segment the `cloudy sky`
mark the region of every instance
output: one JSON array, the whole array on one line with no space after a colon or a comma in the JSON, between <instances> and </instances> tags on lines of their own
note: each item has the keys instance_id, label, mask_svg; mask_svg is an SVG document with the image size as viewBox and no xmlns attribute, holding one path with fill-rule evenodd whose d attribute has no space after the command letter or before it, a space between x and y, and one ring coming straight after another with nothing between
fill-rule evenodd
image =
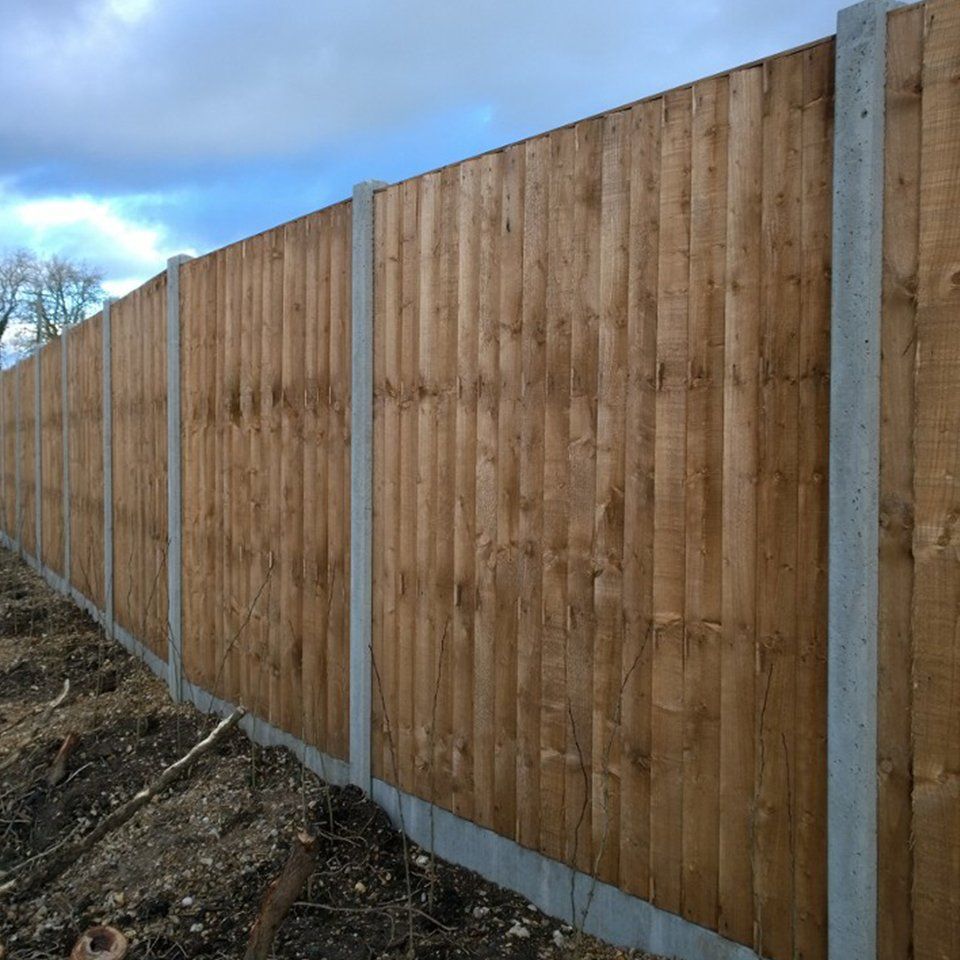
<instances>
[{"instance_id":1,"label":"cloudy sky","mask_svg":"<svg viewBox=\"0 0 960 960\"><path fill-rule=\"evenodd\" d=\"M645 0L353 0L337 3L318 0L4 0L0 56L0 249L20 246L82 258L106 271L109 292L119 295L161 269L170 254L203 252L341 199L363 178L393 181L619 104L834 32L836 9L849 0L679 0L670 4Z\"/></svg>"}]
</instances>

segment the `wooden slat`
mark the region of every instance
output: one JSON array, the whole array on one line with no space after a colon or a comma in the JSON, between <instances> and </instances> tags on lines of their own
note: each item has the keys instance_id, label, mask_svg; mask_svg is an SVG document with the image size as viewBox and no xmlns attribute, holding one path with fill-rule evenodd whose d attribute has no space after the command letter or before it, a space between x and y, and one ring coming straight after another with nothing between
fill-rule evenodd
<instances>
[{"instance_id":1,"label":"wooden slat","mask_svg":"<svg viewBox=\"0 0 960 960\"><path fill-rule=\"evenodd\" d=\"M436 578L437 432L437 397L436 376L440 297L439 264L439 173L421 179L418 226L419 248L418 348L417 411L417 464L416 497L417 531L415 549L417 577L415 632L413 651L414 691L414 784L417 795L433 801L433 707L438 687L434 648L436 637L435 582Z\"/></svg>"},{"instance_id":2,"label":"wooden slat","mask_svg":"<svg viewBox=\"0 0 960 960\"><path fill-rule=\"evenodd\" d=\"M953 0L931 0L926 4L921 145L918 296L914 434L915 467L914 484L915 497L913 623L913 720L914 956L919 960L954 956L960 943L960 688L955 680L960 672L960 465L960 345L956 323L960 301L960 101L960 4Z\"/></svg>"},{"instance_id":3,"label":"wooden slat","mask_svg":"<svg viewBox=\"0 0 960 960\"><path fill-rule=\"evenodd\" d=\"M753 887L752 834L755 775L755 634L757 525L756 494L758 459L758 400L761 258L761 132L763 100L763 69L758 67L735 72L730 78L724 363L722 644L721 649L719 809L718 928L724 935L745 944L753 940Z\"/></svg>"},{"instance_id":4,"label":"wooden slat","mask_svg":"<svg viewBox=\"0 0 960 960\"><path fill-rule=\"evenodd\" d=\"M800 252L797 240L800 228L803 54L796 54L766 63L763 141L763 249L758 500L757 632L759 664L756 847L756 922L758 951L777 956L789 956L793 948L794 923L793 824L796 813L795 676L797 658L796 613L798 422L798 337L800 313Z\"/></svg>"},{"instance_id":5,"label":"wooden slat","mask_svg":"<svg viewBox=\"0 0 960 960\"><path fill-rule=\"evenodd\" d=\"M547 275L549 267L547 247L548 224L550 139L541 137L526 144L523 222L523 254L521 344L522 385L520 414L519 569L519 617L517 639L517 840L525 846L536 849L540 843L540 745L542 619L543 590L544 430L546 310Z\"/></svg>"},{"instance_id":6,"label":"wooden slat","mask_svg":"<svg viewBox=\"0 0 960 960\"><path fill-rule=\"evenodd\" d=\"M499 299L501 262L498 248L503 175L501 154L491 154L481 160L480 185L479 242L476 450L476 598L474 644L474 821L491 829L494 824L495 782L495 687L497 504L499 368Z\"/></svg>"},{"instance_id":7,"label":"wooden slat","mask_svg":"<svg viewBox=\"0 0 960 960\"><path fill-rule=\"evenodd\" d=\"M284 232L281 448L281 559L280 601L282 612L281 692L280 721L283 729L299 734L301 729L302 701L302 608L300 600L303 586L303 529L302 506L303 460L302 419L304 356L305 238L303 220L286 225Z\"/></svg>"},{"instance_id":8,"label":"wooden slat","mask_svg":"<svg viewBox=\"0 0 960 960\"><path fill-rule=\"evenodd\" d=\"M456 460L455 480L456 494L453 532L455 585L453 635L453 717L454 739L452 752L453 812L472 820L474 813L474 639L476 604L475 583L477 398L479 271L480 161L469 161L460 167L458 223L459 241L458 270Z\"/></svg>"},{"instance_id":9,"label":"wooden slat","mask_svg":"<svg viewBox=\"0 0 960 960\"><path fill-rule=\"evenodd\" d=\"M682 837L683 654L685 473L687 366L687 319L689 282L691 122L691 90L685 89L666 96L663 101L664 121L662 140L657 342L653 600L654 620L654 644L652 674L651 828L651 899L655 904L676 913L681 907Z\"/></svg>"},{"instance_id":10,"label":"wooden slat","mask_svg":"<svg viewBox=\"0 0 960 960\"><path fill-rule=\"evenodd\" d=\"M576 141L573 130L568 128L550 135L549 195L547 237L548 276L545 363L543 518L543 638L541 656L541 690L540 851L558 860L566 855L565 764L568 721L566 679L568 491L569 477L568 457L573 270L573 212Z\"/></svg>"},{"instance_id":11,"label":"wooden slat","mask_svg":"<svg viewBox=\"0 0 960 960\"><path fill-rule=\"evenodd\" d=\"M828 550L827 502L828 498L831 232L833 145L832 99L834 52L832 44L822 44L805 52L803 70L801 257L801 311L799 337L798 505L796 710L794 723L796 743L795 812L792 818L795 892L795 951L799 955L814 960L827 956L826 752L827 714L826 697Z\"/></svg>"},{"instance_id":12,"label":"wooden slat","mask_svg":"<svg viewBox=\"0 0 960 960\"><path fill-rule=\"evenodd\" d=\"M722 599L722 499L725 252L729 80L723 77L696 84L693 89L688 354L689 370L686 445L686 536L683 769L683 914L695 923L712 928L716 927L718 907L720 684Z\"/></svg>"},{"instance_id":13,"label":"wooden slat","mask_svg":"<svg viewBox=\"0 0 960 960\"><path fill-rule=\"evenodd\" d=\"M593 764L592 712L595 614L593 600L593 551L596 457L597 360L600 304L600 255L602 122L588 121L575 126L576 147L574 177L573 304L570 381L568 466L569 488L567 595L568 607L566 701L568 724L565 794L567 861L588 872L593 869L590 787Z\"/></svg>"},{"instance_id":14,"label":"wooden slat","mask_svg":"<svg viewBox=\"0 0 960 960\"><path fill-rule=\"evenodd\" d=\"M659 255L662 102L653 101L630 110L630 203L626 353L626 384L624 424L624 515L622 575L623 637L620 692L622 733L621 760L620 887L638 896L650 897L651 789L651 672L653 653L653 555L657 342L657 302Z\"/></svg>"},{"instance_id":15,"label":"wooden slat","mask_svg":"<svg viewBox=\"0 0 960 960\"><path fill-rule=\"evenodd\" d=\"M599 335L597 380L596 463L594 522L593 588L596 629L593 661L591 802L593 859L601 879L617 882L619 875L621 812L621 670L624 628L622 596L623 578L626 384L628 365L628 331L631 163L631 117L628 111L605 118L602 126Z\"/></svg>"},{"instance_id":16,"label":"wooden slat","mask_svg":"<svg viewBox=\"0 0 960 960\"><path fill-rule=\"evenodd\" d=\"M496 593L494 660L494 752L495 777L494 828L502 835L515 838L517 814L517 676L520 477L521 342L523 277L524 148L515 146L503 151L498 254L500 261L497 439Z\"/></svg>"},{"instance_id":17,"label":"wooden slat","mask_svg":"<svg viewBox=\"0 0 960 960\"><path fill-rule=\"evenodd\" d=\"M881 349L881 386L878 665L878 955L881 960L895 960L910 955L912 944L911 892L913 868L911 833L912 754L910 717L911 697L914 491L913 478L914 373L916 358L916 291L918 263L923 6L917 5L891 16L888 23L884 211L884 274Z\"/></svg>"}]
</instances>

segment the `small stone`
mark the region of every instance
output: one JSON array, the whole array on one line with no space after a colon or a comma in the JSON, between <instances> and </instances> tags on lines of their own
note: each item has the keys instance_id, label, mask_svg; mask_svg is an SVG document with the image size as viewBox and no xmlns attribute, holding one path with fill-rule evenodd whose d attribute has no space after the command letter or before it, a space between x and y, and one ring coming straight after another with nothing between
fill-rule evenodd
<instances>
[{"instance_id":1,"label":"small stone","mask_svg":"<svg viewBox=\"0 0 960 960\"><path fill-rule=\"evenodd\" d=\"M515 921L508 931L507 936L519 939L528 939L530 936L530 930L519 921Z\"/></svg>"},{"instance_id":2,"label":"small stone","mask_svg":"<svg viewBox=\"0 0 960 960\"><path fill-rule=\"evenodd\" d=\"M182 897L180 904L181 906L187 908L193 906L194 902L193 898L189 896Z\"/></svg>"},{"instance_id":3,"label":"small stone","mask_svg":"<svg viewBox=\"0 0 960 960\"><path fill-rule=\"evenodd\" d=\"M429 857L425 854L421 854L415 858L415 864L419 867L426 867L430 861Z\"/></svg>"},{"instance_id":4,"label":"small stone","mask_svg":"<svg viewBox=\"0 0 960 960\"><path fill-rule=\"evenodd\" d=\"M198 922L192 924L190 928L190 933L200 933L203 929L203 924Z\"/></svg>"},{"instance_id":5,"label":"small stone","mask_svg":"<svg viewBox=\"0 0 960 960\"><path fill-rule=\"evenodd\" d=\"M554 944L559 948L563 948L566 943L566 938L559 928L553 931L552 937Z\"/></svg>"},{"instance_id":6,"label":"small stone","mask_svg":"<svg viewBox=\"0 0 960 960\"><path fill-rule=\"evenodd\" d=\"M358 880L354 886L354 891L359 894L363 894L367 892L367 887L363 882Z\"/></svg>"},{"instance_id":7,"label":"small stone","mask_svg":"<svg viewBox=\"0 0 960 960\"><path fill-rule=\"evenodd\" d=\"M489 914L490 908L486 906L478 906L473 908L472 914L475 919L481 919Z\"/></svg>"}]
</instances>

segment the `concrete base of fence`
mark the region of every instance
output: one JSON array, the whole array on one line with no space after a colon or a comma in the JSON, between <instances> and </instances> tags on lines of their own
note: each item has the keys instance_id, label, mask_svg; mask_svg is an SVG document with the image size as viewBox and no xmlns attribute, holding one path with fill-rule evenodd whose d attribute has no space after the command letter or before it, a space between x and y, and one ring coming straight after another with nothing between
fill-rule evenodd
<instances>
[{"instance_id":1,"label":"concrete base of fence","mask_svg":"<svg viewBox=\"0 0 960 960\"><path fill-rule=\"evenodd\" d=\"M576 870L400 790L380 780L373 779L372 799L386 811L392 822L419 845L432 850L441 858L469 869L499 885L516 891L547 914L567 924L582 926L585 931L615 945L661 954L681 960L758 960L758 955L752 950Z\"/></svg>"},{"instance_id":2,"label":"concrete base of fence","mask_svg":"<svg viewBox=\"0 0 960 960\"><path fill-rule=\"evenodd\" d=\"M548 915L619 946L662 954L682 960L761 960L754 951L552 859L374 778L371 798L384 810L397 828L402 828L415 843L436 853L441 858L474 871L490 881L519 893ZM251 741L266 747L288 748L302 764L327 783L343 787L351 783L351 770L348 762L325 754L296 737L249 713L239 725ZM23 554L27 562L58 592L74 601L105 629L107 614L32 556ZM161 681L168 681L168 664L120 626L114 623L114 638L133 656L142 661ZM182 688L183 697L203 713L228 716L236 706L184 678ZM20 553L18 543L0 532L0 543L12 551Z\"/></svg>"}]
</instances>

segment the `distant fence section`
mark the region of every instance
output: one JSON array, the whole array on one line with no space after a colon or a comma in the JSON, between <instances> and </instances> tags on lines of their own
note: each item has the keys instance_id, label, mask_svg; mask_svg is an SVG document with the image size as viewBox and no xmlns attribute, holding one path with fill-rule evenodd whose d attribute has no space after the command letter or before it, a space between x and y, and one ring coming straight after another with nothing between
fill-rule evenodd
<instances>
[{"instance_id":1,"label":"distant fence section","mask_svg":"<svg viewBox=\"0 0 960 960\"><path fill-rule=\"evenodd\" d=\"M95 611L105 610L104 441L111 453L114 625L157 670L174 671L211 701L243 702L262 722L340 775L351 755L351 713L370 723L373 781L492 835L566 865L683 927L643 920L636 945L689 957L830 958L829 852L828 749L834 702L828 683L830 429L834 244L836 40L831 38L376 191L369 251L362 247L349 200L179 265L179 301L169 305L166 274L111 305L107 354L100 313L0 374L0 516L6 540ZM960 1L934 0L886 16L884 159L879 423L863 427L877 444L879 494L875 702L876 792L864 816L876 816L871 927L877 960L935 960L960 952L960 325ZM360 269L373 273L373 422L352 422L351 280ZM351 645L351 550L371 551L372 645ZM168 472L182 480L182 569L169 571ZM372 430L372 496L359 503L350 444ZM179 337L181 420L166 402L170 321ZM182 662L173 658L170 573L182 586ZM372 512L372 544L350 544L351 513ZM351 671L368 658L369 700L351 701ZM534 896L522 870L507 876L490 873ZM111 395L104 396L103 356L110 356Z\"/></svg>"}]
</instances>

